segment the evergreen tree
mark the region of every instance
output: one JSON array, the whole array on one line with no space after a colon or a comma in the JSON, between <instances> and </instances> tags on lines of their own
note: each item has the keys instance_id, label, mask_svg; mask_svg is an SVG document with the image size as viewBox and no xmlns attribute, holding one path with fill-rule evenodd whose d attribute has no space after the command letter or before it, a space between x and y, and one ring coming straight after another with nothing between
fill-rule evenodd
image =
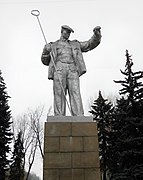
<instances>
[{"instance_id":1,"label":"evergreen tree","mask_svg":"<svg viewBox=\"0 0 143 180\"><path fill-rule=\"evenodd\" d=\"M110 102L106 99L103 98L101 92L99 92L99 95L97 99L96 99L91 107L91 109L90 113L92 113L94 117L94 119L97 123L98 132L99 142L99 154L101 159L100 160L102 175L103 178L101 179L106 180L107 178L107 172L109 164L109 158L108 160L109 154L108 156L110 143L109 140L109 136L111 125L113 108L111 102Z\"/></svg>"},{"instance_id":2,"label":"evergreen tree","mask_svg":"<svg viewBox=\"0 0 143 180\"><path fill-rule=\"evenodd\" d=\"M143 72L141 71L133 72L132 68L133 64L131 57L126 50L126 61L125 70L120 72L125 76L124 80L116 81L114 82L119 83L124 87L119 91L121 98L117 100L117 104L114 111L114 120L112 124L112 136L110 137L112 140L112 146L110 150L112 166L112 180L143 180L143 150L142 146L143 142L143 85L141 79L143 76Z\"/></svg>"},{"instance_id":3,"label":"evergreen tree","mask_svg":"<svg viewBox=\"0 0 143 180\"><path fill-rule=\"evenodd\" d=\"M12 160L12 163L10 167L10 175L9 179L12 180L23 180L24 174L24 150L22 138L22 134L23 133L19 132L16 141L15 139L14 148Z\"/></svg>"},{"instance_id":4,"label":"evergreen tree","mask_svg":"<svg viewBox=\"0 0 143 180\"><path fill-rule=\"evenodd\" d=\"M11 120L11 111L9 109L8 101L9 97L6 91L6 86L3 79L1 71L0 72L0 179L3 180L5 179L5 176L6 172L8 169L9 162L8 155L10 151L10 144L12 140L11 125L12 121Z\"/></svg>"}]
</instances>

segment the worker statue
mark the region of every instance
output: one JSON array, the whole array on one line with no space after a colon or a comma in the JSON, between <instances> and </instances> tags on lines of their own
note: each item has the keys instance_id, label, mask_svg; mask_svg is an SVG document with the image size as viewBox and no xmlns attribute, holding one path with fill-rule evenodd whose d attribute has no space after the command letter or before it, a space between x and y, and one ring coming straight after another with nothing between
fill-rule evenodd
<instances>
[{"instance_id":1,"label":"worker statue","mask_svg":"<svg viewBox=\"0 0 143 180\"><path fill-rule=\"evenodd\" d=\"M48 75L48 79L49 79L53 80L53 84L54 104L54 115L57 116L65 116L66 114L66 101L67 103L66 96L66 95L68 91L70 107L71 115L74 116L82 116L85 114L84 113L81 96L80 92L79 77L85 73L86 73L86 67L83 58L82 52L86 52L93 49L99 45L100 44L101 38L100 26L95 27L93 30L93 35L88 41L80 42L78 40L74 40L70 41L69 38L71 33L74 33L74 30L70 27L64 24L61 28L61 35L60 39L54 42L51 42L45 45L41 58L43 64L49 66Z\"/></svg>"}]
</instances>

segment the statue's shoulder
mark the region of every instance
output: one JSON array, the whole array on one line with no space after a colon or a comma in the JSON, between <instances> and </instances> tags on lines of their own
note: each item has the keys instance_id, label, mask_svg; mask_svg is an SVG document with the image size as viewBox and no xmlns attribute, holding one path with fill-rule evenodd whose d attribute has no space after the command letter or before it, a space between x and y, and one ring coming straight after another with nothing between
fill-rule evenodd
<instances>
[{"instance_id":1,"label":"statue's shoulder","mask_svg":"<svg viewBox=\"0 0 143 180\"><path fill-rule=\"evenodd\" d=\"M57 41L51 42L51 45L56 46L59 42L61 40L55 40Z\"/></svg>"},{"instance_id":2,"label":"statue's shoulder","mask_svg":"<svg viewBox=\"0 0 143 180\"><path fill-rule=\"evenodd\" d=\"M78 43L78 40L74 39L76 40L72 40L71 42L76 43Z\"/></svg>"},{"instance_id":3,"label":"statue's shoulder","mask_svg":"<svg viewBox=\"0 0 143 180\"><path fill-rule=\"evenodd\" d=\"M57 43L58 40L54 42L50 42L49 44L54 45L56 43Z\"/></svg>"},{"instance_id":4,"label":"statue's shoulder","mask_svg":"<svg viewBox=\"0 0 143 180\"><path fill-rule=\"evenodd\" d=\"M59 40L55 40L57 41L51 42L48 44L53 48L58 44Z\"/></svg>"},{"instance_id":5,"label":"statue's shoulder","mask_svg":"<svg viewBox=\"0 0 143 180\"><path fill-rule=\"evenodd\" d=\"M73 40L69 42L72 43L70 44L77 46L79 45L79 41L77 40Z\"/></svg>"},{"instance_id":6,"label":"statue's shoulder","mask_svg":"<svg viewBox=\"0 0 143 180\"><path fill-rule=\"evenodd\" d=\"M49 42L49 43L45 45L47 46L51 46L55 43L53 42Z\"/></svg>"}]
</instances>

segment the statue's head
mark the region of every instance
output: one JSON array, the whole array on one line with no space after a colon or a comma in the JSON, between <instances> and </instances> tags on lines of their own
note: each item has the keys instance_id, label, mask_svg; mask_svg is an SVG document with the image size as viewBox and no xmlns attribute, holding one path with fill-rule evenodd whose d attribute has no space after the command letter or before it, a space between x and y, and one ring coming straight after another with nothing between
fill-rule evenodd
<instances>
[{"instance_id":1,"label":"statue's head","mask_svg":"<svg viewBox=\"0 0 143 180\"><path fill-rule=\"evenodd\" d=\"M74 32L74 30L68 26L67 25L63 25L62 27L61 25L61 33L63 37L63 38L68 39L72 31L73 34Z\"/></svg>"}]
</instances>

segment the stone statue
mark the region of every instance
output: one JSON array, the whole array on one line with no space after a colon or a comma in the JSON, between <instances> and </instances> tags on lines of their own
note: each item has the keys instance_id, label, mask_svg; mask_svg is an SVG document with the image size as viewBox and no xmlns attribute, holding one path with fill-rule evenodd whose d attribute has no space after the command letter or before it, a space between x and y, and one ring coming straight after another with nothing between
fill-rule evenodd
<instances>
[{"instance_id":1,"label":"stone statue","mask_svg":"<svg viewBox=\"0 0 143 180\"><path fill-rule=\"evenodd\" d=\"M61 26L61 36L59 40L50 43L45 45L41 58L43 64L49 66L48 75L48 79L49 79L53 80L53 84L54 104L54 115L57 116L65 116L66 112L66 97L65 97L68 91L69 96L70 108L72 116L82 116L85 114L84 113L81 96L80 92L79 77L86 72L86 67L83 59L82 52L86 52L93 49L99 45L101 40L101 37L100 26L95 27L93 30L94 34L93 35L88 41L80 42L76 40L74 40L70 41L69 38L70 34L74 32L73 29L66 25Z\"/></svg>"}]
</instances>

